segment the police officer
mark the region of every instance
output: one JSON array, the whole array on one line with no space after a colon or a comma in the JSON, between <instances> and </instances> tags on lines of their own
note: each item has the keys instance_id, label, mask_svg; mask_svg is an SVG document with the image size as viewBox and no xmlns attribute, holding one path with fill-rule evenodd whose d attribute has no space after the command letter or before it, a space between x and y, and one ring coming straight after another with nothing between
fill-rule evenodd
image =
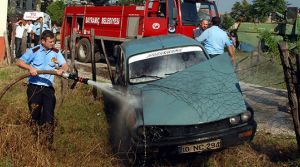
<instances>
[{"instance_id":1,"label":"police officer","mask_svg":"<svg viewBox=\"0 0 300 167\"><path fill-rule=\"evenodd\" d=\"M48 25L43 23L43 18L41 17L37 19L37 21L33 27L34 39L34 44L35 46L39 44L40 39L40 35L43 31L48 30L49 30L49 29Z\"/></svg>"},{"instance_id":2,"label":"police officer","mask_svg":"<svg viewBox=\"0 0 300 167\"><path fill-rule=\"evenodd\" d=\"M63 56L58 49L54 48L54 34L49 30L45 30L41 35L41 44L30 49L28 49L16 63L20 67L29 71L30 75L28 82L29 82L27 90L28 104L31 115L31 119L32 125L36 125L42 129L42 131L46 133L46 143L49 148L51 148L53 140L54 124L54 112L56 101L55 95L55 91L53 87L54 81L54 75L45 74L37 75L37 70L55 70L58 75L62 75L63 72L68 70L69 68ZM55 68L60 66L60 69Z\"/></svg>"}]
</instances>

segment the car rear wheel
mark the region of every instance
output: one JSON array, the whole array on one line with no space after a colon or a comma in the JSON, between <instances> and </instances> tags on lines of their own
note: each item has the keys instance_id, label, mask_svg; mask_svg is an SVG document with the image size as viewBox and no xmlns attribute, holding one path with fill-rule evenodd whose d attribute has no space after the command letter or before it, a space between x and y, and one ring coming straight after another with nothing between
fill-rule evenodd
<instances>
[{"instance_id":1,"label":"car rear wheel","mask_svg":"<svg viewBox=\"0 0 300 167\"><path fill-rule=\"evenodd\" d=\"M79 42L78 47L76 49L77 57L78 61L86 63L91 62L91 46L90 41L86 38L82 38Z\"/></svg>"}]
</instances>

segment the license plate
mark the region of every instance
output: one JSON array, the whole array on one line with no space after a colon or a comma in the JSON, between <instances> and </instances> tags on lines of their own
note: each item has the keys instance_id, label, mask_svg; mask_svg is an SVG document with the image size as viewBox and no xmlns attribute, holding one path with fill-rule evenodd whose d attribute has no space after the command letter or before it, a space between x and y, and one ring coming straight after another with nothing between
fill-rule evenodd
<instances>
[{"instance_id":1,"label":"license plate","mask_svg":"<svg viewBox=\"0 0 300 167\"><path fill-rule=\"evenodd\" d=\"M179 146L179 153L183 154L184 153L201 152L208 150L213 150L221 148L221 140L219 139L215 140L196 144L185 145Z\"/></svg>"}]
</instances>

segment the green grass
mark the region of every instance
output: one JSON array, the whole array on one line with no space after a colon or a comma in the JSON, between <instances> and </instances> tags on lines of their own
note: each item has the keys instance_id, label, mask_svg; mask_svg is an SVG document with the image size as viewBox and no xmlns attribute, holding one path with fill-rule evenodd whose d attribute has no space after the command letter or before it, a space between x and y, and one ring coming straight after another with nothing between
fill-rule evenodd
<instances>
[{"instance_id":1,"label":"green grass","mask_svg":"<svg viewBox=\"0 0 300 167\"><path fill-rule=\"evenodd\" d=\"M4 158L0 159L0 167L13 167L12 158L10 157L2 157Z\"/></svg>"},{"instance_id":2,"label":"green grass","mask_svg":"<svg viewBox=\"0 0 300 167\"><path fill-rule=\"evenodd\" d=\"M259 56L251 56L251 53L239 52L237 52L236 55L237 70L238 78L243 82L255 84L263 86L270 87L285 89L285 85L283 71L280 61L280 60L276 59L272 60L267 55Z\"/></svg>"}]
</instances>

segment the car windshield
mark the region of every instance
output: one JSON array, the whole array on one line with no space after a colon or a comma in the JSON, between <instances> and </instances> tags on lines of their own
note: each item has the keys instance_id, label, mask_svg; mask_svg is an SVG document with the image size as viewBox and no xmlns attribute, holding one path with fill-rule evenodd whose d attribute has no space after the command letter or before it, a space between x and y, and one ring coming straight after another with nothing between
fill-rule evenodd
<instances>
[{"instance_id":1,"label":"car windshield","mask_svg":"<svg viewBox=\"0 0 300 167\"><path fill-rule=\"evenodd\" d=\"M129 79L130 83L139 83L152 81L161 79L169 76L201 62L208 60L204 53L202 49L198 46L189 46L187 47L175 48L156 51L133 56L129 58Z\"/></svg>"}]
</instances>

